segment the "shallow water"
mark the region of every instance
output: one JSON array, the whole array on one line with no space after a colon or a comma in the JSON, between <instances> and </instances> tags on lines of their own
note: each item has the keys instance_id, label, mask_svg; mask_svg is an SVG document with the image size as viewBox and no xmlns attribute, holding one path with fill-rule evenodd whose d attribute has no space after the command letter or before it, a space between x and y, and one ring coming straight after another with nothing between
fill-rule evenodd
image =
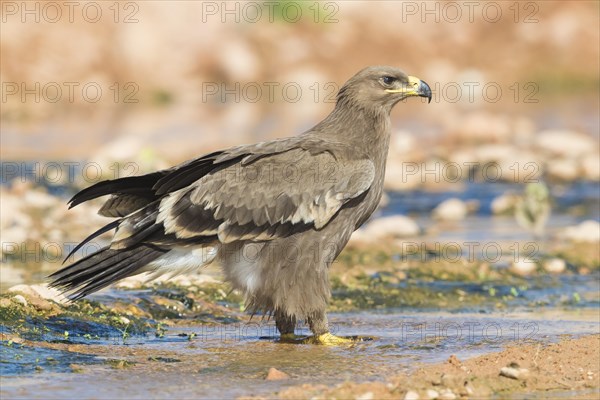
<instances>
[{"instance_id":1,"label":"shallow water","mask_svg":"<svg viewBox=\"0 0 600 400\"><path fill-rule=\"evenodd\" d=\"M352 348L285 344L278 343L271 337L275 330L273 324L260 321L211 327L193 325L179 328L170 328L163 338L134 336L124 342L114 339L84 346L82 352L100 354L96 356L75 352L39 350L2 343L2 398L9 398L167 398L229 398L244 395L271 394L285 387L305 383L333 384L345 380L360 381L381 380L399 373L413 370L423 363L442 362L453 354L462 359L499 350L511 343L534 340L553 341L564 335L579 335L598 332L600 328L597 310L553 311L540 313L530 312L487 315L473 314L373 312L338 314L331 315L332 328L341 336L356 335L370 337L374 340L359 342ZM271 366L285 372L292 378L282 381L266 381L265 376ZM106 363L106 359L125 359L136 364L122 369L115 369ZM81 365L82 373L72 373L68 365L74 363ZM35 372L34 364L44 368ZM197 335L188 341L190 332ZM9 360L19 354L19 360Z\"/></svg>"},{"instance_id":2,"label":"shallow water","mask_svg":"<svg viewBox=\"0 0 600 400\"><path fill-rule=\"evenodd\" d=\"M456 187L456 191L449 190L439 191L429 191L417 190L404 193L389 193L389 205L378 212L377 216L386 216L398 214L411 215L425 231L435 228L435 239L441 241L453 240L461 242L477 240L482 241L533 241L532 234L517 225L512 215L496 216L492 214L491 203L497 197L508 192L517 194L522 193L524 186L505 182L489 183L470 182ZM577 224L586 219L600 220L600 187L598 183L581 181L565 185L551 185L552 210L546 229L546 237L565 227ZM444 224L438 227L439 223L430 218L430 213L438 204L450 198L458 198L464 201L476 201L478 205L477 210L462 220Z\"/></svg>"},{"instance_id":3,"label":"shallow water","mask_svg":"<svg viewBox=\"0 0 600 400\"><path fill-rule=\"evenodd\" d=\"M440 203L449 198L458 198L465 201L476 200L479 205L475 215L482 216L492 216L491 203L493 199L508 192L518 194L523 191L524 185L505 182L467 182L463 184L457 184L451 190L435 191L415 190L404 193L390 193L390 203L384 210L384 214L393 214L397 213L408 214L419 214L428 213ZM586 218L600 218L600 187L597 182L579 181L567 184L552 184L549 188L552 201L553 215L559 215L568 211L571 206L583 207Z\"/></svg>"}]
</instances>

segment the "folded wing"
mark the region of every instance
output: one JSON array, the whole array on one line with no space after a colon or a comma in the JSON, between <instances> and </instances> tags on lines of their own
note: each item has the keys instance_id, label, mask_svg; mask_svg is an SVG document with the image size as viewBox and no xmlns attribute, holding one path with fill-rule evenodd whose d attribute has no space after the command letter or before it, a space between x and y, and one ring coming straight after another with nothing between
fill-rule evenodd
<instances>
[{"instance_id":1,"label":"folded wing","mask_svg":"<svg viewBox=\"0 0 600 400\"><path fill-rule=\"evenodd\" d=\"M241 161L206 175L188 187L170 194L161 201L157 221L164 226L165 233L184 239L209 235L217 235L220 242L227 243L239 240L261 241L289 235L309 228L322 229L347 202L367 192L373 181L375 171L372 162L366 159L349 161L329 151L317 152L313 149L296 148L279 153L258 157L250 155L245 156L246 161L252 158L251 162Z\"/></svg>"}]
</instances>

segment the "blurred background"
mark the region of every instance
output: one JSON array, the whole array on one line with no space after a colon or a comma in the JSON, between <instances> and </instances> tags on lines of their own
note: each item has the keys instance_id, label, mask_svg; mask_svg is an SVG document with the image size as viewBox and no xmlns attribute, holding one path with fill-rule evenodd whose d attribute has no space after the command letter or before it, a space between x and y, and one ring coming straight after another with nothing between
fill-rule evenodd
<instances>
[{"instance_id":1,"label":"blurred background","mask_svg":"<svg viewBox=\"0 0 600 400\"><path fill-rule=\"evenodd\" d=\"M557 129L573 131L565 139L588 140L591 152L598 139L598 3L594 1L505 3L501 2L276 2L268 7L259 2L156 2L80 3L68 7L58 2L2 2L2 160L72 160L108 158L133 162L147 150L171 164L223 146L293 135L311 127L331 110L337 89L353 74L368 65L394 65L427 81L436 94L430 107L411 101L394 111L395 127L407 135L412 158L423 152L442 151L431 146L432 142L445 146L493 143L515 145L514 157L526 150L536 152L540 130ZM586 175L592 178L594 168L581 165ZM582 154L562 154L583 161ZM531 159L544 155L528 154Z\"/></svg>"},{"instance_id":2,"label":"blurred background","mask_svg":"<svg viewBox=\"0 0 600 400\"><path fill-rule=\"evenodd\" d=\"M504 399L517 389L538 397L590 398L599 386L597 335L579 347L524 351L518 346L504 365L496 353L469 370L459 360L533 340L546 342L600 332L598 317L600 306L600 1L538 1L14 1L0 0L0 232L0 361L3 398L125 398L172 398L273 396L275 388L306 383L336 385L343 380L384 380L417 366L432 391L404 394L401 383L386 384L386 393L340 385L343 395L297 390L290 398L487 398L491 392ZM301 352L273 344L274 326L264 342L255 331L230 342L231 325L246 321L242 296L221 283L218 267L151 283L136 275L74 304L63 304L64 297L44 284L80 241L109 221L95 214L102 202L97 199L68 210L67 201L74 193L97 182L166 168L224 147L296 135L316 124L332 110L339 87L363 67L380 64L396 66L430 84L433 101L411 97L392 111L393 133L386 172L385 195L375 215L354 236L329 271L333 291L329 309L335 334L375 336L375 340L348 350L303 347ZM526 382L499 376L502 366L530 368L532 375ZM111 240L106 234L83 246L69 261L94 252ZM443 376L420 368L431 362L441 362L453 372ZM404 338L405 327L426 327L421 338ZM269 382L272 369L293 379ZM453 333L464 322L483 328L473 335L471 328ZM429 336L441 323L445 334ZM251 323L273 324L257 317ZM474 375L489 370L489 379Z\"/></svg>"},{"instance_id":3,"label":"blurred background","mask_svg":"<svg viewBox=\"0 0 600 400\"><path fill-rule=\"evenodd\" d=\"M598 238L600 158L599 153L599 3L595 1L491 2L338 1L324 2L168 2L2 2L1 73L2 241L19 244L31 240L75 240L103 221L93 215L93 208L66 213L65 199L77 189L104 179L137 174L173 165L218 148L298 134L316 124L334 107L336 90L352 75L368 65L394 65L428 82L435 94L430 105L422 99L410 99L393 110L393 136L386 179L387 205L378 216L405 214L417 221L398 235L457 231L460 237L495 237L489 230L525 238L546 232L535 225L546 225L548 207L553 209L548 226L563 229L588 221L585 229L570 234L594 241ZM541 184L531 192L542 221L517 224L513 214L527 184ZM438 229L441 220L463 221ZM21 254L10 247L3 254ZM505 219L489 219L500 214L510 215Z\"/></svg>"}]
</instances>

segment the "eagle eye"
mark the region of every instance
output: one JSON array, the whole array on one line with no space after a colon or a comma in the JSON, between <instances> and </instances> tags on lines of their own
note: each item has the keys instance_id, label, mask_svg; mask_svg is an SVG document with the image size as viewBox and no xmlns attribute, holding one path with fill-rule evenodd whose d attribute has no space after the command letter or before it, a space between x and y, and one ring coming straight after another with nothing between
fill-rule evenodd
<instances>
[{"instance_id":1,"label":"eagle eye","mask_svg":"<svg viewBox=\"0 0 600 400\"><path fill-rule=\"evenodd\" d=\"M383 76L381 79L384 85L389 86L391 86L396 80L397 82L397 78L390 76Z\"/></svg>"}]
</instances>

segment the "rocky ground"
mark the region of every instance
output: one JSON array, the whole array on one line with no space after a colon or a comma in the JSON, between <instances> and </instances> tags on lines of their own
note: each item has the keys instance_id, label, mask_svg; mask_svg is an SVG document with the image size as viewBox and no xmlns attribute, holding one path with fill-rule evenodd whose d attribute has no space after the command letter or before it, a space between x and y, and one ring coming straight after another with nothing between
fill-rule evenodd
<instances>
[{"instance_id":1,"label":"rocky ground","mask_svg":"<svg viewBox=\"0 0 600 400\"><path fill-rule=\"evenodd\" d=\"M489 398L493 396L503 398L551 398L596 399L600 390L600 335L593 335L575 339L566 337L557 343L534 343L511 346L499 352L460 361L456 356L452 356L444 363L419 367L412 373L392 377L386 382L356 384L347 382L334 387L307 385L289 388L279 393L278 397L284 399L310 398L315 399L403 399L407 400L430 399Z\"/></svg>"}]
</instances>

